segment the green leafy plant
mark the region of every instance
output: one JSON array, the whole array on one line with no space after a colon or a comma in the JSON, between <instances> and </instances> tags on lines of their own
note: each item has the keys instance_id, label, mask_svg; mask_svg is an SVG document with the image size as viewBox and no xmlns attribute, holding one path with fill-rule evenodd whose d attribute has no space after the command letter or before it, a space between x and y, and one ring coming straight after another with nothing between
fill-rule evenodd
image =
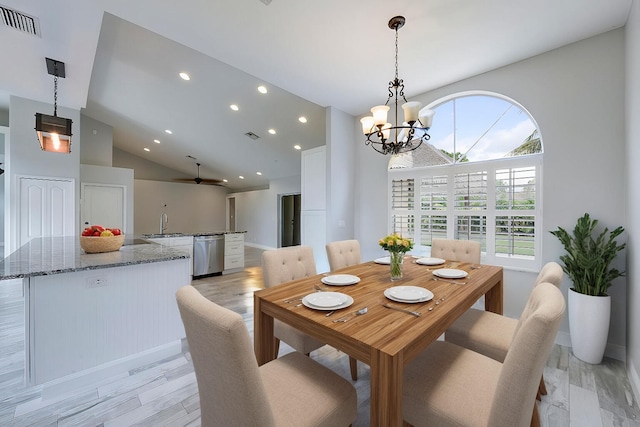
<instances>
[{"instance_id":1,"label":"green leafy plant","mask_svg":"<svg viewBox=\"0 0 640 427\"><path fill-rule=\"evenodd\" d=\"M615 259L618 253L625 248L626 243L618 244L615 239L625 230L620 226L610 232L606 227L594 240L594 231L598 223L598 219L591 219L587 212L577 222L572 235L561 227L550 233L558 238L563 245L567 253L559 258L563 263L563 270L572 281L576 292L583 294L595 296L605 296L614 279L623 276L625 272L621 272L617 269L610 267L611 262Z\"/></svg>"}]
</instances>

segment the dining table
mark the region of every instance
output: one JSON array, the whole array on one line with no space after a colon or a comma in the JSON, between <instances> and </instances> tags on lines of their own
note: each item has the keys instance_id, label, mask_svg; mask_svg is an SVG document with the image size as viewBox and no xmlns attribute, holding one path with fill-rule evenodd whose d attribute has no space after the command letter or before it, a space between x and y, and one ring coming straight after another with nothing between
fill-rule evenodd
<instances>
[{"instance_id":1,"label":"dining table","mask_svg":"<svg viewBox=\"0 0 640 427\"><path fill-rule=\"evenodd\" d=\"M326 274L319 274L292 281L254 293L254 348L258 364L262 365L275 358L274 319L278 319L370 366L370 426L403 426L402 411L403 381L404 367L432 342L438 339L459 316L470 308L484 295L484 310L503 314L503 267L443 260L440 265L425 265L413 256L405 255L402 267L403 275L402 280L390 281L390 266L377 260L362 263ZM338 292L349 300L336 308L311 305L308 301L315 301L314 292ZM414 302L394 297L394 292L401 290L431 294ZM343 279L345 275L354 276L358 282L346 284L341 279L334 282L328 279L337 276ZM444 270L464 272L466 277L454 278L442 274Z\"/></svg>"}]
</instances>

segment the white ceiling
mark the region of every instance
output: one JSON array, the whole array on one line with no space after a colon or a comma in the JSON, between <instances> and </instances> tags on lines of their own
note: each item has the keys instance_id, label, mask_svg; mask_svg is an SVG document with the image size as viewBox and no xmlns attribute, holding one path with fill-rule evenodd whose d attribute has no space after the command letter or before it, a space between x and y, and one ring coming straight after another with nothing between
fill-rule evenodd
<instances>
[{"instance_id":1,"label":"white ceiling","mask_svg":"<svg viewBox=\"0 0 640 427\"><path fill-rule=\"evenodd\" d=\"M43 1L1 0L1 4L39 18L42 38L34 37L0 25L0 44L4 58L0 71L0 108L7 108L9 94L52 104L54 82L45 70L45 56L65 62L67 77L60 80L58 105L76 109L114 127L114 146L186 174L195 174L195 164L184 156L193 155L202 163L201 177L217 179L227 178L231 189L264 187L268 180L300 174L300 153L291 147L298 143L305 149L324 144L324 107L331 106L356 116L366 113L370 107L386 101L388 83L394 76L394 33L386 26L390 17L403 14L408 22L399 32L399 77L405 81L407 98L441 86L625 25L632 0L479 0L474 2L455 0L326 0L321 2L274 0L267 6L259 0L195 0L179 3L172 0L57 0ZM255 89L258 84L266 84L270 93L261 96ZM176 76L181 70L189 73L193 79L187 83ZM254 142L243 135L250 130L262 137ZM296 119L304 114L310 121L304 126ZM242 110L233 113L228 106L236 102ZM277 136L268 135L268 128L276 128ZM167 128L174 130L173 136L162 132Z\"/></svg>"}]
</instances>

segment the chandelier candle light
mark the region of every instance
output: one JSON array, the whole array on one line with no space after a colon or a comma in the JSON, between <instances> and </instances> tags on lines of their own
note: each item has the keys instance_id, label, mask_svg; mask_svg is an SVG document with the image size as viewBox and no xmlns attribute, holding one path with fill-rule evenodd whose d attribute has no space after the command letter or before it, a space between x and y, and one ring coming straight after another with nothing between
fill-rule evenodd
<instances>
[{"instance_id":1,"label":"chandelier candle light","mask_svg":"<svg viewBox=\"0 0 640 427\"><path fill-rule=\"evenodd\" d=\"M368 116L361 119L363 133L367 137L365 144L370 145L381 154L390 154L394 155L414 150L431 138L427 132L431 127L435 111L428 109L421 111L422 104L418 102L407 102L405 97L403 80L398 78L398 31L405 23L405 19L402 15L391 18L388 24L389 28L395 30L395 77L388 85L389 96L385 104L371 108L372 116ZM390 109L389 102L393 97L394 101L395 125L387 121L387 116ZM399 124L398 104L400 96L405 102L402 106L404 113L404 122ZM393 130L394 138L390 138Z\"/></svg>"},{"instance_id":2,"label":"chandelier candle light","mask_svg":"<svg viewBox=\"0 0 640 427\"><path fill-rule=\"evenodd\" d=\"M392 282L402 279L403 276L402 271L402 265L405 253L409 251L413 248L413 243L411 240L404 238L400 235L396 234L392 234L380 239L378 243L383 249L389 251L390 261L390 274Z\"/></svg>"}]
</instances>

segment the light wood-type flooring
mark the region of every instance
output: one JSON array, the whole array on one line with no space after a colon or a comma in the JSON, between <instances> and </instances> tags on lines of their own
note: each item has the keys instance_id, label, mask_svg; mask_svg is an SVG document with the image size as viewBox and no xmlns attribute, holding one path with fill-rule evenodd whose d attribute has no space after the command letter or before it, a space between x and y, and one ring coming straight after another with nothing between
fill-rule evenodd
<instances>
[{"instance_id":1,"label":"light wood-type flooring","mask_svg":"<svg viewBox=\"0 0 640 427\"><path fill-rule=\"evenodd\" d=\"M196 381L186 342L182 354L161 362L131 370L128 374L109 378L70 390L50 385L26 389L22 384L24 364L24 299L19 281L13 285L5 283L0 286L0 426L200 426L199 403ZM623 362L606 358L601 365L589 365L573 357L569 348L555 345L544 373L549 393L539 404L543 426L607 427L611 426L640 427L639 419L640 411L630 386ZM208 298L242 315L250 332L253 333L253 291L263 288L260 264L261 249L245 247L246 267L242 272L192 281L192 285ZM359 363L359 379L354 384L358 393L359 411L355 426L369 426L369 371L366 365ZM349 379L348 356L326 345L311 354L312 358ZM292 350L283 343L281 353Z\"/></svg>"}]
</instances>

